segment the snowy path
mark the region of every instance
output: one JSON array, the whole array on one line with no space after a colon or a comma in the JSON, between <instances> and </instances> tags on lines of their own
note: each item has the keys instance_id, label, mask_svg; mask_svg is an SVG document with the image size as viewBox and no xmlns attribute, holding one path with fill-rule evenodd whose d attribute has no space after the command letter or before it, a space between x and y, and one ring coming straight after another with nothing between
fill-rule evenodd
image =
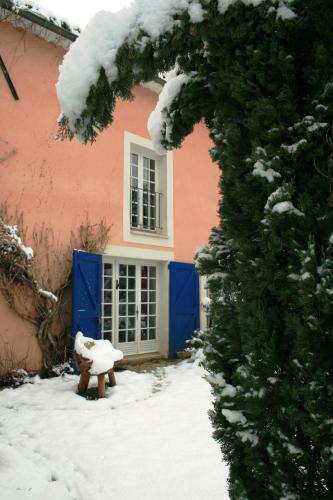
<instances>
[{"instance_id":1,"label":"snowy path","mask_svg":"<svg viewBox=\"0 0 333 500\"><path fill-rule=\"evenodd\" d=\"M106 400L88 401L74 393L78 377L72 376L47 380L36 379L34 384L28 384L16 390L8 389L0 392L0 480L2 500L156 500L227 500L227 467L221 461L220 449L211 436L211 428L207 413L211 399L209 385L202 378L202 371L195 363L183 362L176 366L170 366L155 375L151 373L136 373L127 371L117 374L117 387L108 390Z\"/></svg>"}]
</instances>

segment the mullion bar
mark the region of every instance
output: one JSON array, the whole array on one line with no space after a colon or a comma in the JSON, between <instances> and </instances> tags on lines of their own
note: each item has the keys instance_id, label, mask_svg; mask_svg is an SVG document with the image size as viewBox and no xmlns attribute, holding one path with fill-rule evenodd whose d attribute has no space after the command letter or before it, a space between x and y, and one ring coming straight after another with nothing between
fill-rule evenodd
<instances>
[{"instance_id":1,"label":"mullion bar","mask_svg":"<svg viewBox=\"0 0 333 500\"><path fill-rule=\"evenodd\" d=\"M102 330L103 338L112 341L113 325L114 300L113 293L113 263L103 263L103 290L102 313Z\"/></svg>"}]
</instances>

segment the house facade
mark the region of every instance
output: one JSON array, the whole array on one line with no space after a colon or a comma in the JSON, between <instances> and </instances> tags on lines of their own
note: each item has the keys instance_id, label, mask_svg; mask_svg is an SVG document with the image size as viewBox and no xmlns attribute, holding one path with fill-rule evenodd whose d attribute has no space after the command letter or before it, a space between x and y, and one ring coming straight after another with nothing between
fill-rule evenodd
<instances>
[{"instance_id":1,"label":"house facade","mask_svg":"<svg viewBox=\"0 0 333 500\"><path fill-rule=\"evenodd\" d=\"M110 238L103 254L90 254L76 249L73 256L73 286L72 331L82 330L85 335L109 339L128 356L156 353L171 355L184 347L184 342L200 324L200 284L193 263L195 249L206 243L212 226L217 223L218 169L211 162L208 151L211 145L207 130L201 122L179 149L161 156L155 153L147 132L147 120L155 106L163 83L159 81L135 88L133 102L118 101L116 108L114 124L91 145L57 140L57 119L59 111L55 88L58 77L58 68L68 47L77 34L45 18L41 13L22 10L12 14L10 2L1 2L0 54L3 64L0 73L0 167L1 203L6 203L11 210L22 212L27 230L27 244L31 244L32 230L42 224L51 228L59 244L65 245L74 229L87 217L93 222L104 218L111 227ZM10 346L18 360L26 356L28 369L37 369L41 355L31 326L16 316L0 295L0 346Z\"/></svg>"}]
</instances>

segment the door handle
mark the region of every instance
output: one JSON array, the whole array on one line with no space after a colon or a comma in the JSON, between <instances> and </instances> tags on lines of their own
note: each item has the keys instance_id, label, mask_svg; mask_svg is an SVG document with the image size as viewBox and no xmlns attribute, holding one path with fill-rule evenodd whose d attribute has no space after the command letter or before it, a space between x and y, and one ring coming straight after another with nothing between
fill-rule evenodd
<instances>
[{"instance_id":1,"label":"door handle","mask_svg":"<svg viewBox=\"0 0 333 500\"><path fill-rule=\"evenodd\" d=\"M138 307L136 310L136 318L138 321L138 316L139 312Z\"/></svg>"}]
</instances>

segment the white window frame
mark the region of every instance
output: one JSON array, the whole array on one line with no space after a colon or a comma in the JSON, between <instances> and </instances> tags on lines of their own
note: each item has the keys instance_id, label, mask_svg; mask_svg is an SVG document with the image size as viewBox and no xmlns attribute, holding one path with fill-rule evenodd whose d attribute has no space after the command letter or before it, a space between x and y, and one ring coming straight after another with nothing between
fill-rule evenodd
<instances>
[{"instance_id":1,"label":"white window frame","mask_svg":"<svg viewBox=\"0 0 333 500\"><path fill-rule=\"evenodd\" d=\"M173 231L173 156L172 152L168 152L164 155L159 156L154 151L152 141L129 132L125 131L124 136L124 182L123 205L123 238L126 242L147 244L156 246L173 247L174 242ZM161 222L162 229L157 231L146 230L131 227L131 184L131 152L146 155L155 160L158 191L162 193Z\"/></svg>"},{"instance_id":2,"label":"white window frame","mask_svg":"<svg viewBox=\"0 0 333 500\"><path fill-rule=\"evenodd\" d=\"M131 149L131 197L136 193L136 198L135 202L131 201L131 205L135 204L137 209L135 215L137 222L137 226L133 226L132 215L132 210L133 206L130 206L131 216L131 230L137 230L154 234L158 233L163 234L163 232L160 209L163 207L163 194L160 193L160 167L158 159L156 160L155 155L145 151L143 152L134 146ZM148 173L148 179L145 180L144 172L147 170L147 163L145 166L145 160L149 161ZM154 189L151 191L151 172L154 171L154 179L152 182ZM135 166L137 172L135 176L132 175L132 170ZM144 206L147 205L146 220L144 214ZM154 215L152 218L150 207L154 207ZM137 159L137 164L132 163L135 155ZM144 202L144 194L146 194L146 205ZM151 225L152 219L154 223L152 228ZM153 162L153 170L151 167L151 162ZM143 227L146 222L147 227ZM150 199L153 194L153 200Z\"/></svg>"}]
</instances>

